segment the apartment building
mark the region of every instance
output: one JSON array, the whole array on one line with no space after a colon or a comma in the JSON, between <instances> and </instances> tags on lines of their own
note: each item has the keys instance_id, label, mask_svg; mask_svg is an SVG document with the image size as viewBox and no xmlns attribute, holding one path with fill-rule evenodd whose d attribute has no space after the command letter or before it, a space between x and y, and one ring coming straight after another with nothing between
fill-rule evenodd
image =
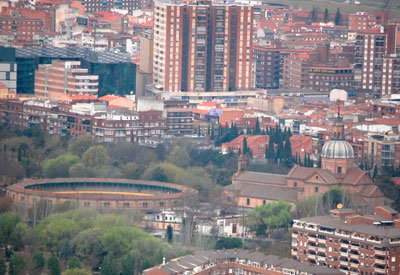
<instances>
[{"instance_id":1,"label":"apartment building","mask_svg":"<svg viewBox=\"0 0 400 275\"><path fill-rule=\"evenodd\" d=\"M185 91L193 92L241 90L247 90L251 88L252 34L253 10L251 6L234 3L219 3L207 1L196 1L188 3L159 0L154 2L153 83L155 88L162 91L176 92Z\"/></svg>"},{"instance_id":2,"label":"apartment building","mask_svg":"<svg viewBox=\"0 0 400 275\"><path fill-rule=\"evenodd\" d=\"M388 60L384 63L385 58L395 53L396 50L395 45L396 45L395 40L397 30L395 25L388 25L383 28L361 32L357 35L354 54L354 83L356 88L363 89L368 89L374 91L377 95L386 96L389 89L387 86L392 86L392 83L389 85L388 81L383 79L384 74L388 73L387 77L392 74L393 68L387 67L394 64Z\"/></svg>"},{"instance_id":3,"label":"apartment building","mask_svg":"<svg viewBox=\"0 0 400 275\"><path fill-rule=\"evenodd\" d=\"M390 97L392 93L393 94L399 94L400 92L400 55L393 54L388 56L383 59L382 72L382 81L381 90L382 96L386 96Z\"/></svg>"},{"instance_id":4,"label":"apartment building","mask_svg":"<svg viewBox=\"0 0 400 275\"><path fill-rule=\"evenodd\" d=\"M106 11L110 11L113 9L117 9L128 10L128 11L131 15L133 11L140 8L141 1L137 0L116 0L118 1L110 0L83 0L82 3L85 7L85 11L88 13L91 13L104 10Z\"/></svg>"},{"instance_id":5,"label":"apartment building","mask_svg":"<svg viewBox=\"0 0 400 275\"><path fill-rule=\"evenodd\" d=\"M396 168L400 167L400 135L374 135L368 138L367 156L371 168L376 165L380 169L387 169L390 167Z\"/></svg>"},{"instance_id":6,"label":"apartment building","mask_svg":"<svg viewBox=\"0 0 400 275\"><path fill-rule=\"evenodd\" d=\"M309 68L311 61L311 56L307 53L300 53L298 54L291 54L285 57L284 58L282 74L282 87L288 89L309 89Z\"/></svg>"},{"instance_id":7,"label":"apartment building","mask_svg":"<svg viewBox=\"0 0 400 275\"><path fill-rule=\"evenodd\" d=\"M328 93L335 88L343 89L347 90L353 86L353 69L350 67L344 67L322 66L309 66L309 88L316 91L324 92Z\"/></svg>"},{"instance_id":8,"label":"apartment building","mask_svg":"<svg viewBox=\"0 0 400 275\"><path fill-rule=\"evenodd\" d=\"M0 16L0 37L2 41L6 41L12 44L17 43L37 43L39 39L39 35L43 30L43 20L36 18L32 18L22 17L19 13L14 15L6 16Z\"/></svg>"},{"instance_id":9,"label":"apartment building","mask_svg":"<svg viewBox=\"0 0 400 275\"><path fill-rule=\"evenodd\" d=\"M226 250L214 250L196 251L193 255L189 255L174 259L161 265L150 268L143 271L143 275L179 275L184 274L213 275L240 275L247 274L251 275L258 274L270 275L289 274L314 275L339 275L344 273L339 271L330 269L326 267L311 265L307 263L301 263L291 259L266 254L262 252L253 252L248 250L236 249L230 249Z\"/></svg>"},{"instance_id":10,"label":"apartment building","mask_svg":"<svg viewBox=\"0 0 400 275\"><path fill-rule=\"evenodd\" d=\"M0 62L0 82L4 84L8 89L16 92L17 88L17 64L14 62Z\"/></svg>"},{"instance_id":11,"label":"apartment building","mask_svg":"<svg viewBox=\"0 0 400 275\"><path fill-rule=\"evenodd\" d=\"M98 91L98 75L88 75L88 69L81 68L81 61L65 61L53 60L51 64L40 64L35 73L35 93L38 97L55 100L60 96L64 94L86 94L97 95Z\"/></svg>"},{"instance_id":12,"label":"apartment building","mask_svg":"<svg viewBox=\"0 0 400 275\"><path fill-rule=\"evenodd\" d=\"M191 107L190 109L187 100L176 100L170 99L172 100L164 100L164 107L163 116L166 122L167 134L176 136L183 135L188 135L192 134L193 130L193 111Z\"/></svg>"},{"instance_id":13,"label":"apartment building","mask_svg":"<svg viewBox=\"0 0 400 275\"><path fill-rule=\"evenodd\" d=\"M353 210L349 209L335 209L330 211L330 216L323 216L306 218L295 220L292 229L292 256L301 261L328 267L352 275L386 274L391 275L399 274L400 266L400 222L399 213L389 207L381 206L376 206L374 215L363 216L355 214Z\"/></svg>"},{"instance_id":14,"label":"apartment building","mask_svg":"<svg viewBox=\"0 0 400 275\"><path fill-rule=\"evenodd\" d=\"M252 86L254 87L263 89L268 88L279 88L280 59L280 53L278 49L264 47L258 46L254 46L252 54L253 54L253 77L253 82Z\"/></svg>"}]
</instances>

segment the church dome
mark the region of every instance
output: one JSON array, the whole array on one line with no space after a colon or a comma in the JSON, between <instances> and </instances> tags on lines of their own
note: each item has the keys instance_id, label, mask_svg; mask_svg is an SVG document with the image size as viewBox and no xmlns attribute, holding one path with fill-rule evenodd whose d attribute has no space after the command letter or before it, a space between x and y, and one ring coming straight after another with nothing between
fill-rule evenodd
<instances>
[{"instance_id":1,"label":"church dome","mask_svg":"<svg viewBox=\"0 0 400 275\"><path fill-rule=\"evenodd\" d=\"M344 140L332 140L326 143L325 143L322 149L322 158L339 159L350 159L354 158L354 151L351 145L351 144Z\"/></svg>"}]
</instances>

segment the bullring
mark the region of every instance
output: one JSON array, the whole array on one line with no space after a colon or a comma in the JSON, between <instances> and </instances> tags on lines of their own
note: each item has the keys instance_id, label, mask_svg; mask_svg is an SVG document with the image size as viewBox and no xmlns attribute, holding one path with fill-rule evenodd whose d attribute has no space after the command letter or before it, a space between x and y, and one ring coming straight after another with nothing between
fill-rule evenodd
<instances>
[{"instance_id":1,"label":"bullring","mask_svg":"<svg viewBox=\"0 0 400 275\"><path fill-rule=\"evenodd\" d=\"M100 209L119 210L139 209L145 211L150 211L187 205L191 203L197 196L198 191L189 187L173 184L161 182L140 180L88 178L57 178L53 179L26 179L8 187L6 192L7 196L11 198L18 203L25 203L31 207L37 202L44 200L51 204L61 203L67 201L74 201L78 207L88 207Z\"/></svg>"}]
</instances>

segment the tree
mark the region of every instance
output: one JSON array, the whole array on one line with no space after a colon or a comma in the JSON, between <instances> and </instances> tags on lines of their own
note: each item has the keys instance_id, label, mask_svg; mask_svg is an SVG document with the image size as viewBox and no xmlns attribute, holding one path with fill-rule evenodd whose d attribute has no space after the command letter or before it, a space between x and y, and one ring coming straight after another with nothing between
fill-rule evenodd
<instances>
[{"instance_id":1,"label":"tree","mask_svg":"<svg viewBox=\"0 0 400 275\"><path fill-rule=\"evenodd\" d=\"M164 170L160 167L156 167L152 172L151 180L163 182L167 182L168 181L168 177L167 176L164 172Z\"/></svg>"},{"instance_id":2,"label":"tree","mask_svg":"<svg viewBox=\"0 0 400 275\"><path fill-rule=\"evenodd\" d=\"M222 249L227 249L242 248L243 244L241 240L237 238L221 238L216 242L215 249L219 250Z\"/></svg>"},{"instance_id":3,"label":"tree","mask_svg":"<svg viewBox=\"0 0 400 275\"><path fill-rule=\"evenodd\" d=\"M326 24L329 20L329 13L328 8L325 8L324 17L324 21Z\"/></svg>"},{"instance_id":4,"label":"tree","mask_svg":"<svg viewBox=\"0 0 400 275\"><path fill-rule=\"evenodd\" d=\"M7 271L7 266L6 261L2 256L0 259L0 275L5 275Z\"/></svg>"},{"instance_id":5,"label":"tree","mask_svg":"<svg viewBox=\"0 0 400 275\"><path fill-rule=\"evenodd\" d=\"M89 149L90 147L94 145L94 141L91 135L83 135L78 137L72 138L69 142L68 147L68 151L72 154L73 154L79 157L82 157L83 153Z\"/></svg>"},{"instance_id":6,"label":"tree","mask_svg":"<svg viewBox=\"0 0 400 275\"><path fill-rule=\"evenodd\" d=\"M12 244L15 242L16 238L15 234L17 225L18 224L23 221L19 214L7 212L6 213L0 214L0 242L1 246L5 248L6 257L8 253L8 245Z\"/></svg>"},{"instance_id":7,"label":"tree","mask_svg":"<svg viewBox=\"0 0 400 275\"><path fill-rule=\"evenodd\" d=\"M68 172L70 177L80 178L81 177L85 178L86 177L95 177L95 170L92 168L84 166L86 165L82 162L77 162L70 167Z\"/></svg>"},{"instance_id":8,"label":"tree","mask_svg":"<svg viewBox=\"0 0 400 275\"><path fill-rule=\"evenodd\" d=\"M73 256L69 259L68 264L68 269L77 269L81 268L81 263L78 257L77 256Z\"/></svg>"},{"instance_id":9,"label":"tree","mask_svg":"<svg viewBox=\"0 0 400 275\"><path fill-rule=\"evenodd\" d=\"M72 165L80 161L79 157L76 156L71 154L65 154L53 159L48 159L43 162L43 176L47 178L64 177L69 177L69 170Z\"/></svg>"},{"instance_id":10,"label":"tree","mask_svg":"<svg viewBox=\"0 0 400 275\"><path fill-rule=\"evenodd\" d=\"M291 145L290 138L287 138L285 142L284 151L284 159L289 160L293 159L292 158L292 150Z\"/></svg>"},{"instance_id":11,"label":"tree","mask_svg":"<svg viewBox=\"0 0 400 275\"><path fill-rule=\"evenodd\" d=\"M166 152L165 145L161 143L159 144L158 144L155 150L158 160L163 161L164 161L166 156Z\"/></svg>"},{"instance_id":12,"label":"tree","mask_svg":"<svg viewBox=\"0 0 400 275\"><path fill-rule=\"evenodd\" d=\"M180 167L186 168L185 167L189 166L190 162L190 157L186 150L185 149L178 146L174 146L172 150L167 159L170 162Z\"/></svg>"},{"instance_id":13,"label":"tree","mask_svg":"<svg viewBox=\"0 0 400 275\"><path fill-rule=\"evenodd\" d=\"M9 262L9 275L13 275L24 274L26 267L26 265L23 257L24 256L15 254L11 256Z\"/></svg>"},{"instance_id":14,"label":"tree","mask_svg":"<svg viewBox=\"0 0 400 275\"><path fill-rule=\"evenodd\" d=\"M166 233L166 240L170 243L172 242L173 236L173 229L171 225L168 225Z\"/></svg>"},{"instance_id":15,"label":"tree","mask_svg":"<svg viewBox=\"0 0 400 275\"><path fill-rule=\"evenodd\" d=\"M48 260L48 264L47 262L49 273L52 275L61 275L61 268L59 262L59 261L56 256L52 255Z\"/></svg>"},{"instance_id":16,"label":"tree","mask_svg":"<svg viewBox=\"0 0 400 275\"><path fill-rule=\"evenodd\" d=\"M69 242L66 238L66 240L64 242L60 252L60 258L63 259L68 260L73 254L70 247Z\"/></svg>"},{"instance_id":17,"label":"tree","mask_svg":"<svg viewBox=\"0 0 400 275\"><path fill-rule=\"evenodd\" d=\"M375 179L378 174L378 169L376 164L374 167L372 178Z\"/></svg>"},{"instance_id":18,"label":"tree","mask_svg":"<svg viewBox=\"0 0 400 275\"><path fill-rule=\"evenodd\" d=\"M62 275L92 275L92 272L88 270L84 269L76 268L72 269L69 269L62 273Z\"/></svg>"},{"instance_id":19,"label":"tree","mask_svg":"<svg viewBox=\"0 0 400 275\"><path fill-rule=\"evenodd\" d=\"M132 253L128 253L127 255L122 258L122 275L134 275L136 258L135 257Z\"/></svg>"},{"instance_id":20,"label":"tree","mask_svg":"<svg viewBox=\"0 0 400 275\"><path fill-rule=\"evenodd\" d=\"M93 146L88 149L82 156L82 160L86 167L95 168L100 168L109 164L110 160L110 158L105 147L100 145L101 146Z\"/></svg>"},{"instance_id":21,"label":"tree","mask_svg":"<svg viewBox=\"0 0 400 275\"><path fill-rule=\"evenodd\" d=\"M335 25L340 25L341 21L341 16L340 9L338 8L335 16L335 20L334 21Z\"/></svg>"},{"instance_id":22,"label":"tree","mask_svg":"<svg viewBox=\"0 0 400 275\"><path fill-rule=\"evenodd\" d=\"M344 208L347 208L351 206L351 198L350 196L344 189L337 186L334 186L324 193L322 197L322 200L325 211L327 213L332 209L336 209L338 204L342 204Z\"/></svg>"},{"instance_id":23,"label":"tree","mask_svg":"<svg viewBox=\"0 0 400 275\"><path fill-rule=\"evenodd\" d=\"M117 275L118 273L118 271L116 263L112 258L108 257L106 257L101 267L101 275Z\"/></svg>"},{"instance_id":24,"label":"tree","mask_svg":"<svg viewBox=\"0 0 400 275\"><path fill-rule=\"evenodd\" d=\"M312 22L317 22L318 18L318 10L315 6L314 8L313 6L311 14L311 18Z\"/></svg>"},{"instance_id":25,"label":"tree","mask_svg":"<svg viewBox=\"0 0 400 275\"><path fill-rule=\"evenodd\" d=\"M289 225L291 218L291 206L289 203L282 201L274 201L276 202L271 202L264 205L255 207L255 209L249 212L248 221L248 227L258 235L266 235L266 231L267 227L272 229L279 228L285 228Z\"/></svg>"},{"instance_id":26,"label":"tree","mask_svg":"<svg viewBox=\"0 0 400 275\"><path fill-rule=\"evenodd\" d=\"M259 121L259 120L257 116L255 130L254 134L257 135L259 135L261 133Z\"/></svg>"},{"instance_id":27,"label":"tree","mask_svg":"<svg viewBox=\"0 0 400 275\"><path fill-rule=\"evenodd\" d=\"M39 270L39 271L43 270L43 269L45 265L45 260L43 252L39 251L35 251L32 257L32 260L34 264L35 269Z\"/></svg>"},{"instance_id":28,"label":"tree","mask_svg":"<svg viewBox=\"0 0 400 275\"><path fill-rule=\"evenodd\" d=\"M245 136L243 139L243 154L247 154L248 153L247 140Z\"/></svg>"},{"instance_id":29,"label":"tree","mask_svg":"<svg viewBox=\"0 0 400 275\"><path fill-rule=\"evenodd\" d=\"M129 162L121 167L122 172L124 177L130 179L139 179L142 175L146 169L147 168L143 165L139 165L135 162Z\"/></svg>"}]
</instances>

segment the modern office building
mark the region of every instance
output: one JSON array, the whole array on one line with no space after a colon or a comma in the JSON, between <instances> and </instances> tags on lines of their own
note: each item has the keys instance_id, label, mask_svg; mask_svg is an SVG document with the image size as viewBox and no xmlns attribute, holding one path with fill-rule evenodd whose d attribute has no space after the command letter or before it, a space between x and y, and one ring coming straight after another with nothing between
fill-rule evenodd
<instances>
[{"instance_id":1,"label":"modern office building","mask_svg":"<svg viewBox=\"0 0 400 275\"><path fill-rule=\"evenodd\" d=\"M247 90L251 88L252 35L253 7L247 5L235 3L219 3L207 1L197 1L188 3L157 0L154 4L153 80L154 87L161 91L176 92L183 91L195 92L214 91Z\"/></svg>"},{"instance_id":2,"label":"modern office building","mask_svg":"<svg viewBox=\"0 0 400 275\"><path fill-rule=\"evenodd\" d=\"M399 274L400 268L400 222L399 213L389 207L381 206L376 206L374 215L362 216L357 214L351 209L335 209L330 211L331 216L322 216L306 218L295 220L292 229L292 256L300 261L329 267L343 272L350 275L386 274L391 275Z\"/></svg>"}]
</instances>

